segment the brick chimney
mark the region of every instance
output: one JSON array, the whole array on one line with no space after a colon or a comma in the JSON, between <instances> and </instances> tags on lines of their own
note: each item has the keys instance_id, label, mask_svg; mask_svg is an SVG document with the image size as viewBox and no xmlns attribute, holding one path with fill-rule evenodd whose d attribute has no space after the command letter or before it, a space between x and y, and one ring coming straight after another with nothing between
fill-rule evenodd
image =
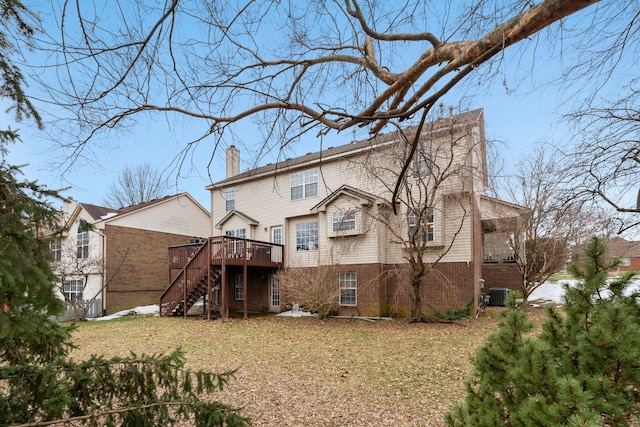
<instances>
[{"instance_id":1,"label":"brick chimney","mask_svg":"<svg viewBox=\"0 0 640 427\"><path fill-rule=\"evenodd\" d=\"M233 145L232 145L227 148L226 153L226 178L229 178L239 174L240 172L240 153L238 149Z\"/></svg>"}]
</instances>

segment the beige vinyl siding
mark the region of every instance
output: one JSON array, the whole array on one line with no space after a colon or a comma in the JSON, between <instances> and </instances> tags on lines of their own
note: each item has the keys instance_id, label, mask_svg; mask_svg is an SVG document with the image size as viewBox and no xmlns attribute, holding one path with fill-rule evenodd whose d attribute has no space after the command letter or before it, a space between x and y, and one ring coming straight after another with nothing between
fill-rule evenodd
<instances>
[{"instance_id":1,"label":"beige vinyl siding","mask_svg":"<svg viewBox=\"0 0 640 427\"><path fill-rule=\"evenodd\" d=\"M246 229L246 238L251 239L255 239L255 226L251 226L243 217L236 215L229 218L222 226L222 235L226 234L227 231L241 229Z\"/></svg>"},{"instance_id":2,"label":"beige vinyl siding","mask_svg":"<svg viewBox=\"0 0 640 427\"><path fill-rule=\"evenodd\" d=\"M311 215L288 219L285 235L285 249L286 253L285 260L287 260L287 266L296 267L309 267L316 266L320 263L327 263L331 256L331 254L324 242L320 220L318 215ZM296 251L296 225L299 224L311 223L318 222L318 248L314 250L306 250Z\"/></svg>"},{"instance_id":3,"label":"beige vinyl siding","mask_svg":"<svg viewBox=\"0 0 640 427\"><path fill-rule=\"evenodd\" d=\"M116 216L107 220L109 224L117 226L182 235L190 235L200 237L206 237L211 235L211 221L210 216L190 199L185 196L179 196L163 202L122 215Z\"/></svg>"},{"instance_id":4,"label":"beige vinyl siding","mask_svg":"<svg viewBox=\"0 0 640 427\"><path fill-rule=\"evenodd\" d=\"M401 163L401 157L396 153L405 148L399 141L384 147L355 153L348 153L344 157L298 166L289 170L281 169L274 175L243 181L230 182L227 186L236 188L235 209L259 222L251 237L257 240L270 241L271 226L283 225L283 242L286 246L286 262L290 266L316 265L331 257L341 256L341 263L362 264L384 262L388 263L403 262L402 244L390 243L394 234L380 223L366 223L365 218L374 218L379 206L357 206L358 224L365 232L349 237L331 237L332 213L337 209L349 207L349 203L355 204L355 200L339 197L327 207L327 211L316 215L312 208L341 186L346 185L371 194L389 203ZM432 139L434 151L440 150L438 156L448 162L453 155L455 173L439 189L436 199L442 199L444 195L475 191L482 186L482 171L471 171L483 166L478 165L481 150L477 145L482 129L474 129L470 136L468 127L458 127L453 135L442 132ZM319 167L318 196L290 201L290 173L312 168ZM319 233L319 250L301 254L295 250L295 223L306 221L315 215L318 221ZM449 245L448 239L452 237L460 223L463 209L455 208L455 203L443 202L436 226L441 248ZM464 219L464 226L452 248L443 261L468 261L472 259L470 247L472 228L471 212L469 207L469 217ZM226 214L224 194L225 186L212 188L212 224L217 224ZM392 222L398 227L407 227L403 210ZM452 140L456 140L455 149L439 150L449 146ZM214 235L221 235L224 230L214 229ZM224 229L230 228L230 224L224 224ZM433 254L438 249L434 244Z\"/></svg>"}]
</instances>

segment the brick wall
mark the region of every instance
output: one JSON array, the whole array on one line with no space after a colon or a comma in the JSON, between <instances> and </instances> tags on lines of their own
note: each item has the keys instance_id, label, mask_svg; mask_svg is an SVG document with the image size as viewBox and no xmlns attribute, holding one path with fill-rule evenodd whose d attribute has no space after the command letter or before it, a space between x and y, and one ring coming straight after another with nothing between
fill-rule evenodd
<instances>
[{"instance_id":1,"label":"brick wall","mask_svg":"<svg viewBox=\"0 0 640 427\"><path fill-rule=\"evenodd\" d=\"M473 263L459 262L461 263L437 263L433 268L423 279L422 296L422 312L428 315L437 312L445 312L449 310L465 309L468 305L473 303L474 293L474 278ZM398 265L387 265L389 301L389 314L405 317L410 316L411 308L411 292L409 276L409 267L406 263Z\"/></svg>"},{"instance_id":2,"label":"brick wall","mask_svg":"<svg viewBox=\"0 0 640 427\"><path fill-rule=\"evenodd\" d=\"M106 241L106 269L107 273L106 308L108 314L142 305L157 304L160 296L169 283L168 256L168 246L188 243L192 236L186 236L108 225L105 229Z\"/></svg>"},{"instance_id":3,"label":"brick wall","mask_svg":"<svg viewBox=\"0 0 640 427\"><path fill-rule=\"evenodd\" d=\"M247 280L247 293L245 297L247 301L247 310L251 312L265 312L269 310L269 277L273 272L269 269L261 269L253 267L248 269ZM226 269L226 281L229 299L229 311L244 311L244 300L235 300L235 276L243 274L243 267L229 266Z\"/></svg>"},{"instance_id":4,"label":"brick wall","mask_svg":"<svg viewBox=\"0 0 640 427\"><path fill-rule=\"evenodd\" d=\"M482 267L482 277L485 281L485 293L488 293L489 288L508 288L514 290L520 291L523 279L515 264L484 264Z\"/></svg>"},{"instance_id":5,"label":"brick wall","mask_svg":"<svg viewBox=\"0 0 640 427\"><path fill-rule=\"evenodd\" d=\"M409 317L411 308L411 290L409 284L409 270L408 265L355 264L336 266L335 278L336 288L338 284L338 275L342 272L357 272L357 306L339 306L337 315L346 316L391 316ZM423 280L423 313L432 315L435 311L444 312L453 309L463 309L473 302L474 292L473 263L443 263L437 265Z\"/></svg>"}]
</instances>

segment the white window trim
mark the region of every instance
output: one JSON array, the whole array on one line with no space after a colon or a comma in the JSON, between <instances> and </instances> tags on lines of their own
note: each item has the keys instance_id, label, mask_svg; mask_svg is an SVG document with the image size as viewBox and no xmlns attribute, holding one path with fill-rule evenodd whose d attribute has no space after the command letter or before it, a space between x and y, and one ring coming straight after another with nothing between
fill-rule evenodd
<instances>
[{"instance_id":1,"label":"white window trim","mask_svg":"<svg viewBox=\"0 0 640 427\"><path fill-rule=\"evenodd\" d=\"M627 257L620 257L619 259L621 268L622 267L627 267L631 266L631 258Z\"/></svg>"},{"instance_id":2,"label":"white window trim","mask_svg":"<svg viewBox=\"0 0 640 427\"><path fill-rule=\"evenodd\" d=\"M282 244L283 238L283 227L281 226L275 226L271 227L271 243L280 244ZM279 232L279 237L277 240L275 234L276 230L280 231Z\"/></svg>"},{"instance_id":3,"label":"white window trim","mask_svg":"<svg viewBox=\"0 0 640 427\"><path fill-rule=\"evenodd\" d=\"M236 190L234 186L230 188L224 190L225 208L225 212L229 212L235 209L236 194Z\"/></svg>"},{"instance_id":4,"label":"white window trim","mask_svg":"<svg viewBox=\"0 0 640 427\"><path fill-rule=\"evenodd\" d=\"M62 255L62 241L59 239L55 239L50 241L50 249L53 261L61 261Z\"/></svg>"},{"instance_id":5,"label":"white window trim","mask_svg":"<svg viewBox=\"0 0 640 427\"><path fill-rule=\"evenodd\" d=\"M77 259L85 259L89 257L89 246L90 240L88 231L81 231L78 228L77 239Z\"/></svg>"},{"instance_id":6,"label":"white window trim","mask_svg":"<svg viewBox=\"0 0 640 427\"><path fill-rule=\"evenodd\" d=\"M357 306L357 272L343 272L339 274L339 305L344 306ZM343 302L343 290L353 291L353 297L354 301L347 303ZM348 296L351 297L351 295Z\"/></svg>"},{"instance_id":7,"label":"white window trim","mask_svg":"<svg viewBox=\"0 0 640 427\"><path fill-rule=\"evenodd\" d=\"M328 215L328 228L327 233L329 237L351 236L361 234L361 230L359 225L361 221L361 215L359 211L355 209L350 209L346 210L339 210L334 212L330 215ZM352 224L349 229L343 227L347 224ZM353 217L350 219L345 219L343 218L348 215Z\"/></svg>"},{"instance_id":8,"label":"white window trim","mask_svg":"<svg viewBox=\"0 0 640 427\"><path fill-rule=\"evenodd\" d=\"M316 251L319 245L318 238L318 222L316 221L301 223L296 224L296 251ZM309 236L310 232L312 232L315 226L315 236ZM299 236L299 233L304 233L303 236ZM301 241L304 236L304 243ZM306 229L301 229L303 225ZM315 241L311 238L311 237L315 237Z\"/></svg>"},{"instance_id":9,"label":"white window trim","mask_svg":"<svg viewBox=\"0 0 640 427\"><path fill-rule=\"evenodd\" d=\"M317 197L319 193L319 174L318 167L306 170L295 172L290 175L290 200L294 201L297 200L303 200L308 198ZM296 189L301 187L301 197L294 197L294 189ZM309 191L312 184L315 184L315 191Z\"/></svg>"},{"instance_id":10,"label":"white window trim","mask_svg":"<svg viewBox=\"0 0 640 427\"><path fill-rule=\"evenodd\" d=\"M234 278L234 299L237 301L243 301L245 297L244 294L244 280L243 275L236 275Z\"/></svg>"},{"instance_id":11,"label":"white window trim","mask_svg":"<svg viewBox=\"0 0 640 427\"><path fill-rule=\"evenodd\" d=\"M84 288L84 279L66 279L63 285L63 293L66 301L82 301Z\"/></svg>"},{"instance_id":12,"label":"white window trim","mask_svg":"<svg viewBox=\"0 0 640 427\"><path fill-rule=\"evenodd\" d=\"M433 206L425 209L424 217L422 220L423 233L426 238L425 244L430 245L435 245L439 244L438 222L437 219L436 210ZM412 233L411 228L419 226L417 223L417 216L414 210L410 210L407 214L407 224L408 228L407 232L409 237ZM432 238L429 238L429 234L431 234ZM420 238L420 235L415 237Z\"/></svg>"}]
</instances>

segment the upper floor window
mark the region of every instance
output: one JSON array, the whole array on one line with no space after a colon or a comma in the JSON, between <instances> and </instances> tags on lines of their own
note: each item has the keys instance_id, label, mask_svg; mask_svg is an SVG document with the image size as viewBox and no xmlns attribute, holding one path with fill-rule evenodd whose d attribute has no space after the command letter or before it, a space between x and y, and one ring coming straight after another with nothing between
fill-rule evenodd
<instances>
[{"instance_id":1,"label":"upper floor window","mask_svg":"<svg viewBox=\"0 0 640 427\"><path fill-rule=\"evenodd\" d=\"M88 258L89 254L89 232L84 230L79 226L77 236L77 258L80 259L84 258Z\"/></svg>"},{"instance_id":2,"label":"upper floor window","mask_svg":"<svg viewBox=\"0 0 640 427\"><path fill-rule=\"evenodd\" d=\"M340 289L339 304L342 305L357 305L357 272L344 272L339 274L339 291Z\"/></svg>"},{"instance_id":3,"label":"upper floor window","mask_svg":"<svg viewBox=\"0 0 640 427\"><path fill-rule=\"evenodd\" d=\"M338 211L333 213L332 218L332 229L334 233L342 231L349 231L356 230L356 212L353 210L349 210L347 211Z\"/></svg>"},{"instance_id":4,"label":"upper floor window","mask_svg":"<svg viewBox=\"0 0 640 427\"><path fill-rule=\"evenodd\" d=\"M226 210L227 212L231 211L235 209L236 191L235 187L225 189L224 193L226 204Z\"/></svg>"},{"instance_id":5,"label":"upper floor window","mask_svg":"<svg viewBox=\"0 0 640 427\"><path fill-rule=\"evenodd\" d=\"M421 142L418 146L418 150L414 153L412 169L412 176L415 178L424 178L428 176L431 172L432 164L431 142Z\"/></svg>"},{"instance_id":6,"label":"upper floor window","mask_svg":"<svg viewBox=\"0 0 640 427\"><path fill-rule=\"evenodd\" d=\"M314 168L308 170L292 173L290 177L291 196L291 200L298 200L318 196L318 168Z\"/></svg>"},{"instance_id":7,"label":"upper floor window","mask_svg":"<svg viewBox=\"0 0 640 427\"><path fill-rule=\"evenodd\" d=\"M296 251L317 250L318 246L318 222L310 222L308 223L304 223L296 224Z\"/></svg>"},{"instance_id":8,"label":"upper floor window","mask_svg":"<svg viewBox=\"0 0 640 427\"><path fill-rule=\"evenodd\" d=\"M54 240L50 241L50 250L54 261L61 261L61 257L62 253L61 248L61 242L58 238Z\"/></svg>"},{"instance_id":9,"label":"upper floor window","mask_svg":"<svg viewBox=\"0 0 640 427\"><path fill-rule=\"evenodd\" d=\"M417 239L418 241L431 242L436 242L435 221L435 217L434 210L431 206L421 211L412 210L408 212L408 217L409 237L412 239Z\"/></svg>"}]
</instances>

